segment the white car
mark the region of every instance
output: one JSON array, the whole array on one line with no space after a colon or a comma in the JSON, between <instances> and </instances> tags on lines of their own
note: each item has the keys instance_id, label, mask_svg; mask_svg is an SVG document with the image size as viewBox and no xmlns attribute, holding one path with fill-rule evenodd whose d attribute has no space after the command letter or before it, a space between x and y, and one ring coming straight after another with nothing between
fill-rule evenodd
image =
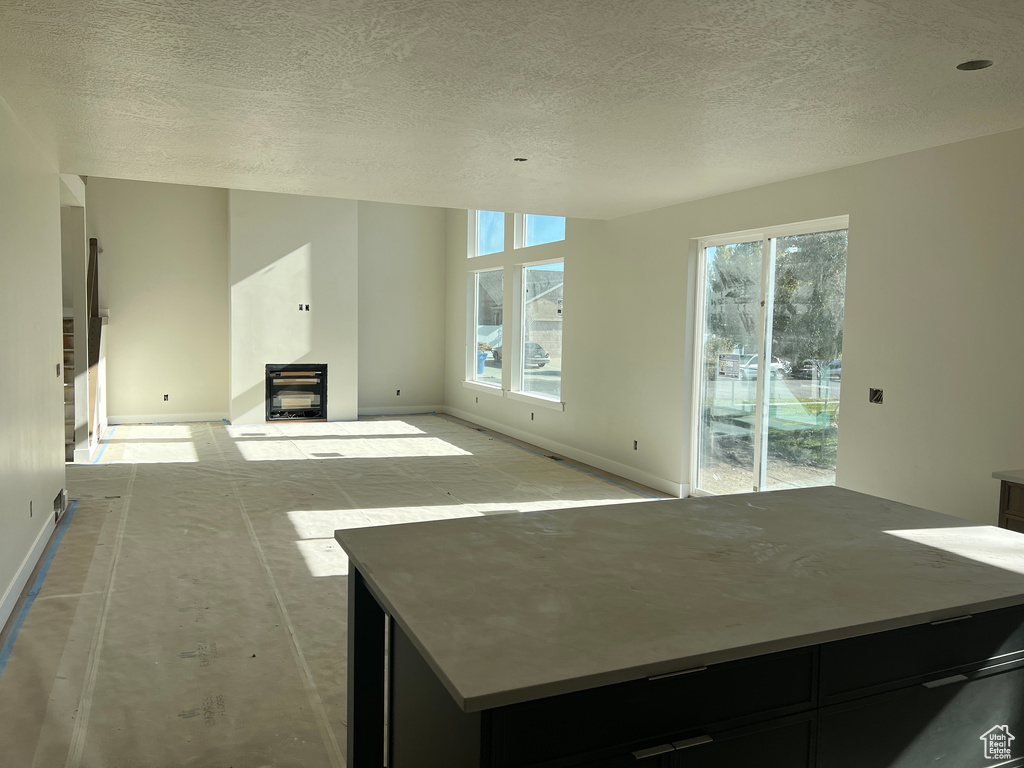
<instances>
[{"instance_id":1,"label":"white car","mask_svg":"<svg viewBox=\"0 0 1024 768\"><path fill-rule=\"evenodd\" d=\"M751 355L744 358L740 365L740 378L747 379L756 379L758 370L758 359L756 355ZM791 373L791 362L772 356L770 364L770 370L772 375L780 380Z\"/></svg>"}]
</instances>

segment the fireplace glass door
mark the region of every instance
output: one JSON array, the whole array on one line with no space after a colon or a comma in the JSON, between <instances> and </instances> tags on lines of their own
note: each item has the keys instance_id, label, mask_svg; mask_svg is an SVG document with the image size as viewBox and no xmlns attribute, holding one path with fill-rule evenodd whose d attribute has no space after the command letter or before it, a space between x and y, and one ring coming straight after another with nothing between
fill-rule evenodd
<instances>
[{"instance_id":1,"label":"fireplace glass door","mask_svg":"<svg viewBox=\"0 0 1024 768\"><path fill-rule=\"evenodd\" d=\"M326 420L326 393L327 365L294 364L283 365L267 364L266 369L266 421L293 420Z\"/></svg>"}]
</instances>

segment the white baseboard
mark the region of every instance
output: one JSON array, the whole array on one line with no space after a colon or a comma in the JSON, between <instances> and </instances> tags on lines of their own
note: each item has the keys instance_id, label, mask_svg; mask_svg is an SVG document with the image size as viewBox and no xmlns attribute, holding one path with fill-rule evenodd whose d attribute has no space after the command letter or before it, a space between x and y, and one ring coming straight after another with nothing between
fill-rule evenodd
<instances>
[{"instance_id":1,"label":"white baseboard","mask_svg":"<svg viewBox=\"0 0 1024 768\"><path fill-rule=\"evenodd\" d=\"M358 411L359 416L394 415L411 415L433 413L439 413L443 411L443 406L439 405L425 405L421 406L387 406L359 408Z\"/></svg>"},{"instance_id":2,"label":"white baseboard","mask_svg":"<svg viewBox=\"0 0 1024 768\"><path fill-rule=\"evenodd\" d=\"M533 434L450 407L446 407L437 411L450 414L464 420L554 452L561 455L645 485L677 498L686 497L689 493L689 484L683 484L668 480L639 469Z\"/></svg>"},{"instance_id":3,"label":"white baseboard","mask_svg":"<svg viewBox=\"0 0 1024 768\"><path fill-rule=\"evenodd\" d=\"M108 416L108 423L112 425L127 424L181 423L200 422L218 422L227 418L227 412L218 412L215 413L154 414Z\"/></svg>"},{"instance_id":4,"label":"white baseboard","mask_svg":"<svg viewBox=\"0 0 1024 768\"><path fill-rule=\"evenodd\" d=\"M8 587L0 604L0 628L6 625L36 565L40 560L55 526L53 519L53 514L49 514L49 523L43 526L39 533L35 542L23 561L14 579Z\"/></svg>"}]
</instances>

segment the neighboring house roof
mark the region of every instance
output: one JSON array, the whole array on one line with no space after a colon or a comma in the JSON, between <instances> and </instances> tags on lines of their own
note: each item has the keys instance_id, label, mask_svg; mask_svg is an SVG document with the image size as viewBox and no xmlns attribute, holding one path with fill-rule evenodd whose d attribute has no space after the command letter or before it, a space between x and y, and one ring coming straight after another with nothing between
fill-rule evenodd
<instances>
[{"instance_id":1,"label":"neighboring house roof","mask_svg":"<svg viewBox=\"0 0 1024 768\"><path fill-rule=\"evenodd\" d=\"M502 326L492 326L482 325L477 327L477 343L482 342L492 347L500 346L502 342Z\"/></svg>"}]
</instances>

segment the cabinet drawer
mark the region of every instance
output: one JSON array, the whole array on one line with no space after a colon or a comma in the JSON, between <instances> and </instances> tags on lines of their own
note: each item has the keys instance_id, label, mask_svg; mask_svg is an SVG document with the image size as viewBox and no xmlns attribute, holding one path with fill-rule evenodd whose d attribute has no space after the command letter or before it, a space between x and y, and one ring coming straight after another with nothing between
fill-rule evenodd
<instances>
[{"instance_id":1,"label":"cabinet drawer","mask_svg":"<svg viewBox=\"0 0 1024 768\"><path fill-rule=\"evenodd\" d=\"M1020 737L1024 732L1024 668L985 676L932 688L919 685L823 709L819 717L819 736L818 768L864 768L869 765L889 768L954 767L993 765L1010 766L1024 765L1024 747L1020 746ZM1012 756L986 759L985 746L996 748L1009 741ZM982 738L994 730L1004 727L1016 739L1010 741L998 733L990 744Z\"/></svg>"},{"instance_id":2,"label":"cabinet drawer","mask_svg":"<svg viewBox=\"0 0 1024 768\"><path fill-rule=\"evenodd\" d=\"M713 734L711 742L676 750L670 754L669 768L735 768L739 766L756 766L760 768L804 768L811 764L813 737L813 720L811 715L806 715L800 720L783 724L770 724L766 726L732 733ZM646 768L642 761L638 761L634 768Z\"/></svg>"},{"instance_id":3,"label":"cabinet drawer","mask_svg":"<svg viewBox=\"0 0 1024 768\"><path fill-rule=\"evenodd\" d=\"M1019 516L1024 516L1024 485L1007 481L1002 481L1001 496L1001 511L1008 511Z\"/></svg>"},{"instance_id":4,"label":"cabinet drawer","mask_svg":"<svg viewBox=\"0 0 1024 768\"><path fill-rule=\"evenodd\" d=\"M915 683L930 677L938 677L950 670L982 666L987 660L1002 657L1005 662L1024 655L1024 607L1016 607L981 613L964 619L927 624L826 644L821 647L821 698L823 705Z\"/></svg>"},{"instance_id":5,"label":"cabinet drawer","mask_svg":"<svg viewBox=\"0 0 1024 768\"><path fill-rule=\"evenodd\" d=\"M505 756L494 764L502 768L540 764L578 765L589 755L595 759L606 756L609 749L617 754L669 742L705 726L717 724L719 729L807 710L814 706L814 675L815 649L811 648L711 666L703 670L677 676L633 681L501 708L493 711L491 731L494 754Z\"/></svg>"},{"instance_id":6,"label":"cabinet drawer","mask_svg":"<svg viewBox=\"0 0 1024 768\"><path fill-rule=\"evenodd\" d=\"M649 757L638 756L632 752L624 752L613 757L591 760L577 764L573 768L736 768L740 766L756 766L760 768L804 768L811 764L814 721L814 714L805 714L741 729L710 734L677 741L678 749L668 744L668 751L659 752L656 746Z\"/></svg>"}]
</instances>

